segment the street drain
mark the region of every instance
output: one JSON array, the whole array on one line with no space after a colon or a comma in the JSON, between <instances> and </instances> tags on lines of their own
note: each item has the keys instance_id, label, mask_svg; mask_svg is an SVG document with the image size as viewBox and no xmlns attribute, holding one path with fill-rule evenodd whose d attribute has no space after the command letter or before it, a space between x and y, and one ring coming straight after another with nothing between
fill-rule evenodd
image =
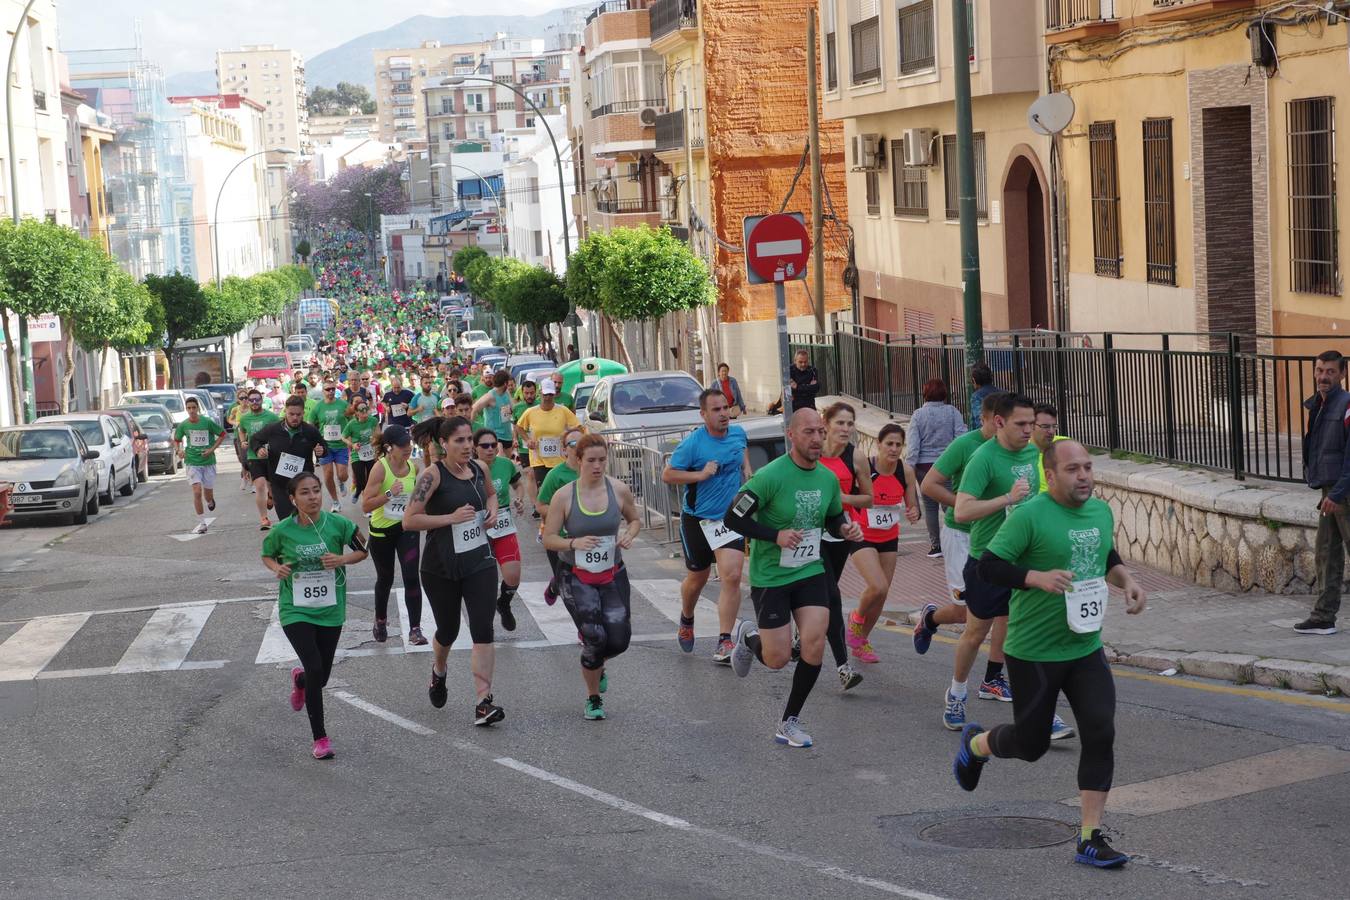
<instances>
[{"instance_id":1,"label":"street drain","mask_svg":"<svg viewBox=\"0 0 1350 900\"><path fill-rule=\"evenodd\" d=\"M921 840L955 848L1008 850L1041 848L1072 841L1077 835L1078 827L1053 819L1026 817L999 816L995 817L968 817L944 821L922 828L917 835Z\"/></svg>"}]
</instances>

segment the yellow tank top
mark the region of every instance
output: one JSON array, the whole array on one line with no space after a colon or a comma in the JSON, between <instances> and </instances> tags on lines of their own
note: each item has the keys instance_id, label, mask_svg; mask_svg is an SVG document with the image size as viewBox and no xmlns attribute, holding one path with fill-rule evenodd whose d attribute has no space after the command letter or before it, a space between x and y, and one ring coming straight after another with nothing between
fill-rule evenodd
<instances>
[{"instance_id":1,"label":"yellow tank top","mask_svg":"<svg viewBox=\"0 0 1350 900\"><path fill-rule=\"evenodd\" d=\"M387 529L401 524L402 518L401 513L396 519L386 515L389 505L395 501L402 501L398 506L404 509L414 489L417 473L410 460L408 474L401 478L395 476L387 458L380 461L384 475L381 485L381 490L390 492L396 482L402 483L403 493L372 512L370 521L372 529Z\"/></svg>"}]
</instances>

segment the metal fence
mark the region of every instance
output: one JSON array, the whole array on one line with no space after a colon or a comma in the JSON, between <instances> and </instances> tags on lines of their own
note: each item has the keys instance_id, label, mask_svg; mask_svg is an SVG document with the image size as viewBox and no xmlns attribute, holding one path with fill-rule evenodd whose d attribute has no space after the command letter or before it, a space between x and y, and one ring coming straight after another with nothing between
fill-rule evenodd
<instances>
[{"instance_id":1,"label":"metal fence","mask_svg":"<svg viewBox=\"0 0 1350 900\"><path fill-rule=\"evenodd\" d=\"M1324 336L1105 333L1095 334L1033 331L985 334L985 356L999 388L1016 391L1058 408L1061 432L1093 448L1217 470L1282 481L1302 481L1302 440L1307 424L1303 401L1313 393L1312 358L1335 343ZM967 374L962 336L950 334L897 336L855 326L844 326L832 335L791 334L791 350L806 349L825 382L822 393L840 393L896 414L910 414L923 403L922 388L929 379L941 379L949 389L949 401L968 413L971 385ZM1263 352L1275 346L1298 353Z\"/></svg>"},{"instance_id":2,"label":"metal fence","mask_svg":"<svg viewBox=\"0 0 1350 900\"><path fill-rule=\"evenodd\" d=\"M692 429L686 425L678 428L630 430L623 432L602 432L608 441L607 473L628 486L633 493L642 516L644 530L664 529L666 544L679 540L680 499L678 486L664 484L661 477L675 447Z\"/></svg>"}]
</instances>

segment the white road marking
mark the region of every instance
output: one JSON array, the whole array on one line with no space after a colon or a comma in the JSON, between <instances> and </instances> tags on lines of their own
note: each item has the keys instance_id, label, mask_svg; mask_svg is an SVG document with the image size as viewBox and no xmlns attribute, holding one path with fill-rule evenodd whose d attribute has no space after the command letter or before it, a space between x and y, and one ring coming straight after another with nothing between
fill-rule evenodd
<instances>
[{"instance_id":1,"label":"white road marking","mask_svg":"<svg viewBox=\"0 0 1350 900\"><path fill-rule=\"evenodd\" d=\"M437 733L433 730L366 701L346 691L331 691L333 696L352 706L372 714L404 729L425 736L430 736Z\"/></svg>"},{"instance_id":2,"label":"white road marking","mask_svg":"<svg viewBox=\"0 0 1350 900\"><path fill-rule=\"evenodd\" d=\"M682 607L680 582L669 579L659 580L630 580L631 585L643 594L650 603L655 607L668 619L678 625ZM720 633L717 605L700 596L695 608L695 637L717 638Z\"/></svg>"},{"instance_id":3,"label":"white road marking","mask_svg":"<svg viewBox=\"0 0 1350 900\"><path fill-rule=\"evenodd\" d=\"M88 612L46 617L28 622L0 645L0 681L30 680L45 668L74 636L89 618Z\"/></svg>"},{"instance_id":4,"label":"white road marking","mask_svg":"<svg viewBox=\"0 0 1350 900\"><path fill-rule=\"evenodd\" d=\"M520 584L517 595L524 603L549 645L575 645L577 641L577 628L560 597L553 606L546 605L543 598L543 592L547 586L547 582L528 582Z\"/></svg>"},{"instance_id":5,"label":"white road marking","mask_svg":"<svg viewBox=\"0 0 1350 900\"><path fill-rule=\"evenodd\" d=\"M276 663L289 661L298 659L289 641L285 635L278 617L279 604L274 604L271 610L271 617L255 658L255 664Z\"/></svg>"},{"instance_id":6,"label":"white road marking","mask_svg":"<svg viewBox=\"0 0 1350 900\"><path fill-rule=\"evenodd\" d=\"M0 573L9 574L19 570L32 561L30 558L20 558L10 562L2 569L0 569Z\"/></svg>"},{"instance_id":7,"label":"white road marking","mask_svg":"<svg viewBox=\"0 0 1350 900\"><path fill-rule=\"evenodd\" d=\"M172 609L162 609L155 611L113 669L114 674L177 669L183 664L216 606L209 605Z\"/></svg>"}]
</instances>

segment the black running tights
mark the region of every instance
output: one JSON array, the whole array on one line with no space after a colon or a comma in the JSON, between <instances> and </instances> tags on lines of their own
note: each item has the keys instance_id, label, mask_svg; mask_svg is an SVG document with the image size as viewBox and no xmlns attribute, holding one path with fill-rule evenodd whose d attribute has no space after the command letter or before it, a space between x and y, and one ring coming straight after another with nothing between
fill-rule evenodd
<instances>
[{"instance_id":1,"label":"black running tights","mask_svg":"<svg viewBox=\"0 0 1350 900\"><path fill-rule=\"evenodd\" d=\"M369 551L377 572L377 577L374 590L376 619L387 620L389 598L394 580L396 562L401 569L408 628L420 627L421 601L421 583L419 575L419 551L420 533L416 531L405 531L400 524L384 527L378 532L372 527L370 534Z\"/></svg>"},{"instance_id":2,"label":"black running tights","mask_svg":"<svg viewBox=\"0 0 1350 900\"><path fill-rule=\"evenodd\" d=\"M583 642L581 664L584 669L595 671L603 668L606 660L620 655L628 648L632 635L630 602L631 590L626 568L620 568L611 582L601 585L583 583L565 563L558 574L562 589L561 596L579 631Z\"/></svg>"},{"instance_id":3,"label":"black running tights","mask_svg":"<svg viewBox=\"0 0 1350 900\"><path fill-rule=\"evenodd\" d=\"M435 641L443 647L450 647L458 637L463 609L467 608L471 639L474 644L491 644L494 640L493 628L498 592L497 569L493 566L461 578L450 578L425 571L421 572L422 584L436 621Z\"/></svg>"},{"instance_id":4,"label":"black running tights","mask_svg":"<svg viewBox=\"0 0 1350 900\"><path fill-rule=\"evenodd\" d=\"M374 464L374 461L364 461L353 458L351 464L356 492L358 498L364 492L370 472Z\"/></svg>"},{"instance_id":5,"label":"black running tights","mask_svg":"<svg viewBox=\"0 0 1350 900\"><path fill-rule=\"evenodd\" d=\"M304 671L302 685L305 695L305 705L314 741L325 736L322 690L328 682L342 629L342 626L322 626L304 622L282 625L285 634L299 658Z\"/></svg>"},{"instance_id":6,"label":"black running tights","mask_svg":"<svg viewBox=\"0 0 1350 900\"><path fill-rule=\"evenodd\" d=\"M826 635L837 668L848 661L847 648L845 640L845 624L839 582L848 559L850 543L842 541L822 543L822 557L827 570L829 620Z\"/></svg>"}]
</instances>

